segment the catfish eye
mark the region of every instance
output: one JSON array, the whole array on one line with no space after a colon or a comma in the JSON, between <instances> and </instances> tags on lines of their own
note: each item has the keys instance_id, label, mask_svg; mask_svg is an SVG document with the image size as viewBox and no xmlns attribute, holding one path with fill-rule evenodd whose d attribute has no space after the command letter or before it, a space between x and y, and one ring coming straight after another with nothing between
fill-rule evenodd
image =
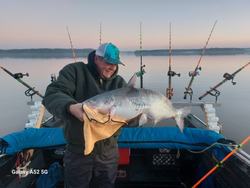
<instances>
[{"instance_id":1,"label":"catfish eye","mask_svg":"<svg viewBox=\"0 0 250 188\"><path fill-rule=\"evenodd\" d=\"M109 102L110 101L106 100L105 99L104 104L109 104Z\"/></svg>"}]
</instances>

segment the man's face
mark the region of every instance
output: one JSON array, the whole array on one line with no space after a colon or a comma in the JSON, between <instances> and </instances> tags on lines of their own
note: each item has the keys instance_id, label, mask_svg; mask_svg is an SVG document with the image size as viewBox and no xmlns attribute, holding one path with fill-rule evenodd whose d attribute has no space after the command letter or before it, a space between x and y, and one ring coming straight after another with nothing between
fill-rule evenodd
<instances>
[{"instance_id":1,"label":"man's face","mask_svg":"<svg viewBox=\"0 0 250 188\"><path fill-rule=\"evenodd\" d=\"M102 78L105 78L106 79L111 77L116 70L117 68L117 64L111 64L104 60L105 59L99 60L99 59L97 55L95 57L95 63L97 67L97 69Z\"/></svg>"}]
</instances>

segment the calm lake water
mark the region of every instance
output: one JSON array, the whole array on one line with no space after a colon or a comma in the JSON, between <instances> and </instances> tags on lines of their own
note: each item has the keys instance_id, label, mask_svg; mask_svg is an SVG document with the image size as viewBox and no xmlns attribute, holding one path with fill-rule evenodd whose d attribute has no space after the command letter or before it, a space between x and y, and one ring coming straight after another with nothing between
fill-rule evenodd
<instances>
[{"instance_id":1,"label":"calm lake water","mask_svg":"<svg viewBox=\"0 0 250 188\"><path fill-rule=\"evenodd\" d=\"M250 135L250 102L249 98L250 88L250 65L235 76L236 85L232 85L230 80L218 88L220 95L217 102L221 103L221 107L216 107L216 114L219 118L219 120L223 127L222 134L229 139L234 140L238 144ZM15 80L1 69L0 71L0 124L0 137L16 131L23 130L25 125L28 121L28 116L31 112L30 107L26 103L31 100L24 93L27 88ZM209 95L200 101L198 98L211 88L224 79L223 76L226 72L231 74L246 64L250 61L250 55L235 55L231 56L203 56L201 63L202 69L199 76L195 77L192 87L194 93L192 102L214 102L216 98ZM13 73L29 73L30 77L24 77L22 80L44 95L46 87L51 82L50 74L55 73L57 77L60 69L67 64L74 62L73 58L69 59L38 59L4 58L0 58L0 65L7 69ZM142 63L146 65L145 69L146 73L144 76L144 88L155 90L165 95L168 84L168 76L167 78L169 56L145 56ZM187 73L194 70L201 56L172 56L172 70L181 74L181 77L176 76L172 78L172 86L174 89L174 95L171 101L182 102L189 102L189 98L183 99L185 88L189 85L190 78ZM121 54L121 60L126 66L119 66L119 74L123 76L127 82L133 74L139 70L140 66L140 58L133 55L129 55ZM191 112L204 121L204 114L200 107L192 107ZM247 143L243 149L250 154L250 143ZM40 96L34 95L32 101L41 101ZM167 121L163 120L158 126L166 126ZM77 58L77 61L87 62L86 58ZM140 82L138 78L137 83L137 87L139 87ZM44 116L50 116L47 112Z\"/></svg>"}]
</instances>

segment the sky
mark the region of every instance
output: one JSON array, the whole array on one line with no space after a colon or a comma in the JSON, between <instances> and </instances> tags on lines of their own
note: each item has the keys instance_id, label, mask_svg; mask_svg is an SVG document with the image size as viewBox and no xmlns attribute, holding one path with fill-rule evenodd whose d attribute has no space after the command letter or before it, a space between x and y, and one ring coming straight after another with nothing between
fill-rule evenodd
<instances>
[{"instance_id":1,"label":"sky","mask_svg":"<svg viewBox=\"0 0 250 188\"><path fill-rule=\"evenodd\" d=\"M100 43L100 23L101 25L101 43L110 42L116 45L121 51L134 50L140 50L140 22L142 27L142 50L159 49L169 49L169 40L170 22L171 24L171 45L172 49L185 49L204 48L216 20L217 21L211 37L206 48L223 47L250 48L250 1L248 0L35 0L0 0L0 49L46 48L71 48L67 28L68 26L73 46L73 48L92 48L96 49Z\"/></svg>"}]
</instances>

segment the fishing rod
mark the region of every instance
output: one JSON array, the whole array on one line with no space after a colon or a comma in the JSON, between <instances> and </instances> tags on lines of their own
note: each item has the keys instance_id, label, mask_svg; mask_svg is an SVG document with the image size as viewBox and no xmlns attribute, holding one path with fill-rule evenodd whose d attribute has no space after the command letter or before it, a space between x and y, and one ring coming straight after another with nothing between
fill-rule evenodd
<instances>
[{"instance_id":1,"label":"fishing rod","mask_svg":"<svg viewBox=\"0 0 250 188\"><path fill-rule=\"evenodd\" d=\"M66 27L67 29L70 42L73 53L73 55L75 62L77 62L76 59L74 50L73 46L70 35L69 30L67 25Z\"/></svg>"},{"instance_id":2,"label":"fishing rod","mask_svg":"<svg viewBox=\"0 0 250 188\"><path fill-rule=\"evenodd\" d=\"M27 72L26 74L20 73L12 74L11 72L4 68L5 67L0 66L1 70L2 69L11 76L22 84L28 88L28 89L25 93L26 96L31 96L31 98L32 100L32 96L35 94L36 94L42 98L43 98L43 95L41 94L33 88L23 81L20 79L24 77L22 76L27 76L28 78L29 74ZM33 91L33 93L28 93L31 91Z\"/></svg>"},{"instance_id":3,"label":"fishing rod","mask_svg":"<svg viewBox=\"0 0 250 188\"><path fill-rule=\"evenodd\" d=\"M101 33L102 29L101 31L102 27L101 29L101 22L100 25L100 46L101 44Z\"/></svg>"},{"instance_id":4,"label":"fishing rod","mask_svg":"<svg viewBox=\"0 0 250 188\"><path fill-rule=\"evenodd\" d=\"M247 138L232 151L223 159L220 161L220 164L218 164L212 169L202 178L193 186L191 187L194 188L195 188L205 179L213 172L218 168L234 153L238 150L239 150L239 148L243 146L250 138L250 136Z\"/></svg>"},{"instance_id":5,"label":"fishing rod","mask_svg":"<svg viewBox=\"0 0 250 188\"><path fill-rule=\"evenodd\" d=\"M233 82L233 80L236 74L240 72L243 69L250 64L250 62L248 63L244 66L239 69L232 74L225 73L223 76L225 79L212 88L200 97L199 96L199 100L200 100L205 97L209 94L214 96L216 97L216 101L217 103L217 98L219 95L219 91L216 89L220 86L229 80L231 80L232 84L235 85L236 83L237 82ZM215 91L215 94L210 93L212 92Z\"/></svg>"},{"instance_id":6,"label":"fishing rod","mask_svg":"<svg viewBox=\"0 0 250 188\"><path fill-rule=\"evenodd\" d=\"M166 91L166 98L167 96L170 100L173 95L173 88L171 88L171 77L175 77L173 76L178 75L180 78L180 74L181 73L177 74L173 71L171 71L171 24L170 22L170 27L169 42L169 69L168 73L169 79L169 86Z\"/></svg>"},{"instance_id":7,"label":"fishing rod","mask_svg":"<svg viewBox=\"0 0 250 188\"><path fill-rule=\"evenodd\" d=\"M194 71L189 72L189 76L191 77L190 84L189 82L188 88L184 88L187 90L184 93L184 99L186 99L188 94L190 94L190 99L191 97L190 103L192 99L193 90L192 92L191 86L194 80L194 77L198 75L199 75L198 69L199 70L201 70L201 67L199 67L200 63L205 51L210 38L217 22L217 20L214 24L214 25L207 41L204 48L200 58L196 67Z\"/></svg>"},{"instance_id":8,"label":"fishing rod","mask_svg":"<svg viewBox=\"0 0 250 188\"><path fill-rule=\"evenodd\" d=\"M140 88L143 88L143 74L146 73L144 69L145 65L142 65L142 24L140 21L140 71L138 72L136 72L136 74L139 78L140 75Z\"/></svg>"}]
</instances>

